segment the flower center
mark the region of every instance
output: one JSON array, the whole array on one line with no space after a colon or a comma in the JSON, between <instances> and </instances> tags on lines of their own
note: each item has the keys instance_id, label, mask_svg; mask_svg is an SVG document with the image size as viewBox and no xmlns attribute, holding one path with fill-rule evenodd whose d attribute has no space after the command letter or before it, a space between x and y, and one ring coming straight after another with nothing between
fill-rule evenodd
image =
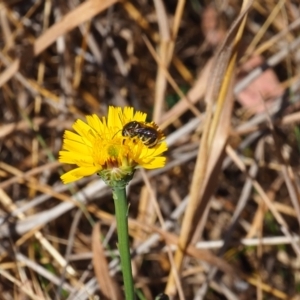
<instances>
[{"instance_id":1,"label":"flower center","mask_svg":"<svg viewBox=\"0 0 300 300\"><path fill-rule=\"evenodd\" d=\"M117 158L119 154L119 150L117 146L116 148L116 145L108 145L107 152L108 156L112 156L111 157Z\"/></svg>"}]
</instances>

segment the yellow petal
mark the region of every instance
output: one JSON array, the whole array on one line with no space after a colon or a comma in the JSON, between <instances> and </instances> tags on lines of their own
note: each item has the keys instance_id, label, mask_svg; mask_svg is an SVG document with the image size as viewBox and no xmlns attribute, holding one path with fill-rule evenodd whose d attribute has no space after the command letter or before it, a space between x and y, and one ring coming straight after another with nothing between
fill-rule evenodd
<instances>
[{"instance_id":1,"label":"yellow petal","mask_svg":"<svg viewBox=\"0 0 300 300\"><path fill-rule=\"evenodd\" d=\"M139 111L135 112L133 119L136 121L141 122L145 122L146 120L147 114L146 114L142 112Z\"/></svg>"},{"instance_id":2,"label":"yellow petal","mask_svg":"<svg viewBox=\"0 0 300 300\"><path fill-rule=\"evenodd\" d=\"M120 107L117 107L109 106L108 115L108 120L107 124L109 128L115 128L118 130L122 129L122 111Z\"/></svg>"},{"instance_id":3,"label":"yellow petal","mask_svg":"<svg viewBox=\"0 0 300 300\"><path fill-rule=\"evenodd\" d=\"M76 153L80 155L80 154L87 155L91 155L92 151L92 147L91 146L89 147L83 144L70 140L65 140L63 146L63 150L68 150L68 151Z\"/></svg>"},{"instance_id":4,"label":"yellow petal","mask_svg":"<svg viewBox=\"0 0 300 300\"><path fill-rule=\"evenodd\" d=\"M94 167L81 167L74 169L66 173L61 176L61 180L65 183L64 184L70 183L74 181L78 180L86 176L89 176L99 171L101 171L100 170Z\"/></svg>"},{"instance_id":5,"label":"yellow petal","mask_svg":"<svg viewBox=\"0 0 300 300\"><path fill-rule=\"evenodd\" d=\"M84 122L82 120L79 119L73 124L73 128L79 135L88 140L89 140L92 144L97 135L97 133L94 129Z\"/></svg>"},{"instance_id":6,"label":"yellow petal","mask_svg":"<svg viewBox=\"0 0 300 300\"><path fill-rule=\"evenodd\" d=\"M94 159L89 155L84 155L67 151L60 151L59 154L59 161L63 163L74 164L78 165L79 166L86 166L86 167L90 166L94 166Z\"/></svg>"},{"instance_id":7,"label":"yellow petal","mask_svg":"<svg viewBox=\"0 0 300 300\"><path fill-rule=\"evenodd\" d=\"M96 114L94 114L90 116L86 116L87 121L89 126L95 130L95 131L99 132L103 132L104 130L104 126L100 119L99 118Z\"/></svg>"},{"instance_id":8,"label":"yellow petal","mask_svg":"<svg viewBox=\"0 0 300 300\"><path fill-rule=\"evenodd\" d=\"M133 107L124 107L123 112L124 117L127 119L133 120L133 114L134 112Z\"/></svg>"},{"instance_id":9,"label":"yellow petal","mask_svg":"<svg viewBox=\"0 0 300 300\"><path fill-rule=\"evenodd\" d=\"M166 161L166 158L164 157L155 157L154 159L147 163L146 162L142 164L142 168L143 167L146 169L151 169L160 168L164 166Z\"/></svg>"},{"instance_id":10,"label":"yellow petal","mask_svg":"<svg viewBox=\"0 0 300 300\"><path fill-rule=\"evenodd\" d=\"M73 132L66 130L64 134L64 141L68 140L76 142L83 145L91 147L92 146L91 142L87 139Z\"/></svg>"}]
</instances>

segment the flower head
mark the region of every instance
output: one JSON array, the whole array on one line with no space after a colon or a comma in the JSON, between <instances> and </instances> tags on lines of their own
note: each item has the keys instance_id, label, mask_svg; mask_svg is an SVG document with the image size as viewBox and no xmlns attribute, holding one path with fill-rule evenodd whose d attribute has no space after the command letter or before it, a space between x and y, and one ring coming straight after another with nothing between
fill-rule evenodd
<instances>
[{"instance_id":1,"label":"flower head","mask_svg":"<svg viewBox=\"0 0 300 300\"><path fill-rule=\"evenodd\" d=\"M161 154L167 150L167 146L162 133L154 122L146 123L146 114L138 111L136 113L132 107L125 107L123 110L119 107L114 107L110 106L108 112L108 118L103 117L101 118L94 114L86 117L88 123L78 120L72 125L76 133L66 130L64 134L63 150L59 152L59 161L65 163L78 165L78 167L60 176L64 183L69 183L87 176L97 173L111 186L113 182L131 179L136 168L142 167L148 169L164 167L166 158Z\"/></svg>"}]
</instances>

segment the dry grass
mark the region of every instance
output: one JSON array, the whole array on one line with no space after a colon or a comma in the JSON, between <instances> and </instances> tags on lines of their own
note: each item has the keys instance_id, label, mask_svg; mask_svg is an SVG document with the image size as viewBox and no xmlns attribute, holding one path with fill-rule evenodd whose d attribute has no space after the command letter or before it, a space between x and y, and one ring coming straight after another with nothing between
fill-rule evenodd
<instances>
[{"instance_id":1,"label":"dry grass","mask_svg":"<svg viewBox=\"0 0 300 300\"><path fill-rule=\"evenodd\" d=\"M74 120L93 113L105 115L109 105L122 106L129 105L145 112L164 129L169 147L166 168L149 172L137 172L128 190L130 205L129 213L134 276L139 299L152 299L163 291L173 299L296 299L300 289L300 188L299 167L300 137L299 123L300 67L300 18L298 1L208 1L146 1L120 2L116 0L58 1L9 0L0 2L1 49L0 56L1 116L0 137L0 299L83 299L124 299L117 252L113 202L108 188L95 176L81 180L74 185L64 186L59 177L68 167L57 163L57 154L61 147L63 130L70 129ZM98 240L99 232L103 238L102 244Z\"/></svg>"}]
</instances>

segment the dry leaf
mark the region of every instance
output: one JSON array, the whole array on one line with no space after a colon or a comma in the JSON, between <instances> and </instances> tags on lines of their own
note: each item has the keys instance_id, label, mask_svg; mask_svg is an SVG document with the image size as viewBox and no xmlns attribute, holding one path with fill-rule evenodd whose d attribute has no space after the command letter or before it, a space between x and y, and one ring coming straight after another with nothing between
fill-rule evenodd
<instances>
[{"instance_id":1,"label":"dry leaf","mask_svg":"<svg viewBox=\"0 0 300 300\"><path fill-rule=\"evenodd\" d=\"M244 89L237 95L237 99L242 106L248 109L253 113L259 113L265 110L266 107L270 106L275 98L283 94L284 91L274 71L270 68L265 71L258 77L254 80ZM253 56L245 63L241 67L240 73L241 71L245 75L255 68L264 63L264 59L260 56ZM240 80L244 78L244 76L238 78Z\"/></svg>"},{"instance_id":2,"label":"dry leaf","mask_svg":"<svg viewBox=\"0 0 300 300\"><path fill-rule=\"evenodd\" d=\"M95 272L102 294L107 298L113 300L122 300L121 292L118 285L110 275L109 272L108 262L105 255L100 238L101 231L100 228L100 222L94 225L92 236L92 244L93 260L93 264Z\"/></svg>"},{"instance_id":3,"label":"dry leaf","mask_svg":"<svg viewBox=\"0 0 300 300\"><path fill-rule=\"evenodd\" d=\"M206 41L210 46L215 47L219 45L224 39L226 35L226 27L219 14L215 7L214 8L212 5L207 7L204 11L202 15L202 20L201 25L202 31L206 39Z\"/></svg>"}]
</instances>

